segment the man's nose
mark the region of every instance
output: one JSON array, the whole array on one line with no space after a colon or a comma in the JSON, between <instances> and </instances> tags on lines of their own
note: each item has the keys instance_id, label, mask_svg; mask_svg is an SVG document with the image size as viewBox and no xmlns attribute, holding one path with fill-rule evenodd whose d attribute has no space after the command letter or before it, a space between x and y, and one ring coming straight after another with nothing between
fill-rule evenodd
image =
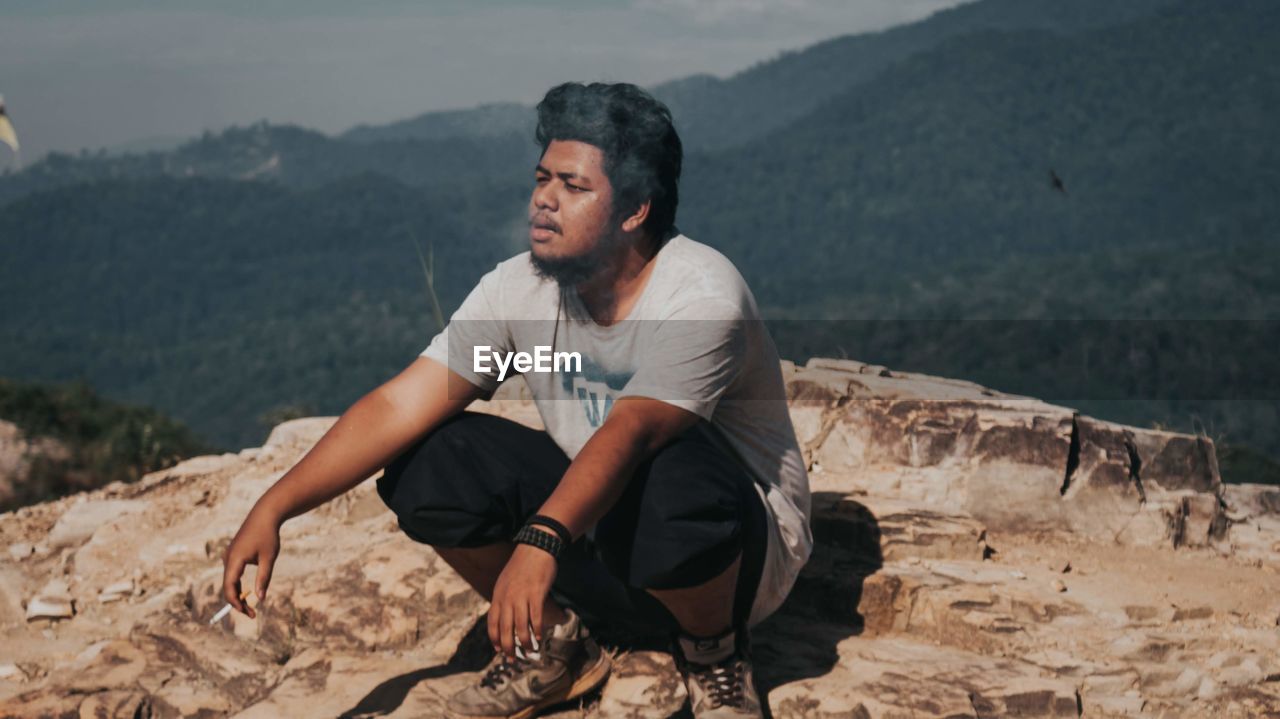
<instances>
[{"instance_id":1,"label":"man's nose","mask_svg":"<svg viewBox=\"0 0 1280 719\"><path fill-rule=\"evenodd\" d=\"M536 209L547 209L553 211L558 208L558 199L555 192L552 188L552 182L548 182L540 184L536 184L533 193L533 201Z\"/></svg>"}]
</instances>

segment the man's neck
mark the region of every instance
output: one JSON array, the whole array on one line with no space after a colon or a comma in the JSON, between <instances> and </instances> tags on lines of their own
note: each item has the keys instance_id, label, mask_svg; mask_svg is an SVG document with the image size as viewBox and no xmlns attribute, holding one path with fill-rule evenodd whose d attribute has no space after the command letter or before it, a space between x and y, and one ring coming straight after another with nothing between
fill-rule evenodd
<instances>
[{"instance_id":1,"label":"man's neck","mask_svg":"<svg viewBox=\"0 0 1280 719\"><path fill-rule=\"evenodd\" d=\"M611 325L627 317L641 296L651 274L661 243L646 234L632 241L624 243L617 253L597 275L575 287L579 297L596 323L605 326Z\"/></svg>"}]
</instances>

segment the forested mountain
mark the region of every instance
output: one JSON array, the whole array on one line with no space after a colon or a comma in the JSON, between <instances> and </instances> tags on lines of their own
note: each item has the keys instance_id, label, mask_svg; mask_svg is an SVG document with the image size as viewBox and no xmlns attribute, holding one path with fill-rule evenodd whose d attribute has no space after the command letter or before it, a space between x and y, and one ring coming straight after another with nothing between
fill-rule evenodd
<instances>
[{"instance_id":1,"label":"forested mountain","mask_svg":"<svg viewBox=\"0 0 1280 719\"><path fill-rule=\"evenodd\" d=\"M465 184L482 189L531 177L538 152L530 136L508 135L478 139L406 139L359 144L335 139L305 128L260 124L208 134L170 151L141 154L87 153L72 155L53 153L23 172L0 175L0 205L32 193L89 181L153 177L206 178L273 181L292 188L311 189L359 173L376 172L408 185L448 193Z\"/></svg>"},{"instance_id":2,"label":"forested mountain","mask_svg":"<svg viewBox=\"0 0 1280 719\"><path fill-rule=\"evenodd\" d=\"M1280 189L1280 141L1272 118L1280 109L1280 7L1267 0L1146 0L1125 3L980 0L902 29L836 40L756 66L725 81L696 78L661 86L690 140L678 224L689 236L722 249L742 270L771 319L784 355L834 354L983 381L997 388L1039 394L1055 385L1007 336L988 339L962 323L872 335L836 319L1276 319L1280 301L1280 218L1270 198ZM482 107L487 124L475 126L466 111L329 137L300 128L257 125L205 136L168 153L56 156L0 180L0 375L51 380L83 377L110 396L157 405L226 447L260 442L263 414L291 409L334 413L409 362L433 332L414 240L434 248L436 288L447 313L492 263L523 249L524 211L536 149L515 105ZM1280 456L1275 380L1218 372L1195 407L1142 387L1143 365L1114 362L1102 374L1112 382L1083 399L1141 398L1122 419L1186 426L1192 413L1214 419L1212 429ZM1197 362L1203 338L1166 349L1165 366ZM719 145L695 130L705 116L724 130ZM1204 404L1209 399L1241 400L1255 380L1259 404ZM685 106L681 91L706 105Z\"/></svg>"},{"instance_id":3,"label":"forested mountain","mask_svg":"<svg viewBox=\"0 0 1280 719\"><path fill-rule=\"evenodd\" d=\"M531 137L537 122L533 107L514 103L493 103L470 109L432 112L408 119L381 125L360 125L342 134L340 138L360 142L374 142L392 140L437 140L459 138L492 138L513 135Z\"/></svg>"},{"instance_id":4,"label":"forested mountain","mask_svg":"<svg viewBox=\"0 0 1280 719\"><path fill-rule=\"evenodd\" d=\"M296 406L314 413L338 411L412 359L436 331L417 248L433 254L435 288L443 304L456 307L483 269L512 254L501 228L471 220L514 215L508 197L473 195L447 201L375 175L357 175L314 190L292 191L269 183L204 179L117 180L70 187L25 198L0 210L0 290L1 375L52 380L82 378L112 395L163 408L226 447L246 446L262 440L264 413Z\"/></svg>"},{"instance_id":5,"label":"forested mountain","mask_svg":"<svg viewBox=\"0 0 1280 719\"><path fill-rule=\"evenodd\" d=\"M48 449L50 442L61 451L34 452L21 476L0 476L0 512L120 481L133 481L150 472L168 467L187 457L212 452L213 448L198 439L188 428L149 408L123 405L105 400L84 383L56 386L17 382L0 377L0 419L17 426L25 440Z\"/></svg>"},{"instance_id":6,"label":"forested mountain","mask_svg":"<svg viewBox=\"0 0 1280 719\"><path fill-rule=\"evenodd\" d=\"M1273 240L1280 231L1273 198L1280 186L1280 125L1272 120L1280 110L1280 6L1268 0L1243 0L1226 4L1196 1L1128 25L1063 38L1038 32L984 33L963 36L896 66L783 130L741 148L691 159L684 193L694 211L685 217L689 230L721 247L748 268L769 268L748 279L768 304L794 305L802 294L830 301L827 316L866 316L839 299L850 286L872 283L882 289L928 279L958 263L1003 263L1023 257L1074 257L1121 247L1159 245L1171 254L1212 244ZM1110 307L1081 308L1090 316L1112 316ZM1063 191L1053 190L1050 172L1062 179Z\"/></svg>"},{"instance_id":7,"label":"forested mountain","mask_svg":"<svg viewBox=\"0 0 1280 719\"><path fill-rule=\"evenodd\" d=\"M1171 0L1070 0L984 0L945 10L917 23L892 28L882 32L839 37L759 63L724 80L710 75L696 75L653 86L652 92L671 107L686 149L708 150L726 148L760 136L806 115L826 100L872 78L895 63L936 46L950 38L983 30L1037 30L1066 34L1131 21L1170 4ZM360 141L415 138L478 137L531 132L535 121L532 107L502 103L467 110L429 113L411 119L380 126L359 126L342 137Z\"/></svg>"}]
</instances>

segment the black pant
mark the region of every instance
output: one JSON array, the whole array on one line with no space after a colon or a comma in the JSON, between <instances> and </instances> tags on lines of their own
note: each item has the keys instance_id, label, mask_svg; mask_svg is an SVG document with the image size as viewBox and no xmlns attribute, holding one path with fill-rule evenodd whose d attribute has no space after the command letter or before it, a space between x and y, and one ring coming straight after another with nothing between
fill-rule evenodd
<instances>
[{"instance_id":1,"label":"black pant","mask_svg":"<svg viewBox=\"0 0 1280 719\"><path fill-rule=\"evenodd\" d=\"M702 422L664 446L637 469L619 500L596 525L593 538L583 537L562 553L554 588L555 596L587 617L628 626L670 630L678 629L670 613L645 590L696 587L723 573L742 554L733 612L735 625L745 626L761 575L767 539L767 516L749 475L706 436L711 427ZM548 434L493 415L463 412L447 421L388 465L376 488L409 538L436 547L479 547L510 539L551 494L571 462Z\"/></svg>"}]
</instances>

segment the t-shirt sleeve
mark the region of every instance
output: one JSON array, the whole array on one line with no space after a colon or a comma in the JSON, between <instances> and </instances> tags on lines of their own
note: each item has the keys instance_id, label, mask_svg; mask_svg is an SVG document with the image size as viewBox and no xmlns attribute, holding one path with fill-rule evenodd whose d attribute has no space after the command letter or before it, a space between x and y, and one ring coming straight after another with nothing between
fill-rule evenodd
<instances>
[{"instance_id":1,"label":"t-shirt sleeve","mask_svg":"<svg viewBox=\"0 0 1280 719\"><path fill-rule=\"evenodd\" d=\"M747 349L747 321L741 308L725 300L714 300L707 303L694 303L660 321L654 321L647 333L643 356L634 375L619 393L619 397L640 396L660 400L694 413L709 421L718 402L739 375Z\"/></svg>"},{"instance_id":2,"label":"t-shirt sleeve","mask_svg":"<svg viewBox=\"0 0 1280 719\"><path fill-rule=\"evenodd\" d=\"M497 371L492 362L487 362L489 372L475 372L475 348L480 347L487 357L489 352L510 353L513 344L509 326L503 314L501 264L482 277L450 319L445 329L438 333L419 355L438 361L483 390L490 393L498 387Z\"/></svg>"}]
</instances>

